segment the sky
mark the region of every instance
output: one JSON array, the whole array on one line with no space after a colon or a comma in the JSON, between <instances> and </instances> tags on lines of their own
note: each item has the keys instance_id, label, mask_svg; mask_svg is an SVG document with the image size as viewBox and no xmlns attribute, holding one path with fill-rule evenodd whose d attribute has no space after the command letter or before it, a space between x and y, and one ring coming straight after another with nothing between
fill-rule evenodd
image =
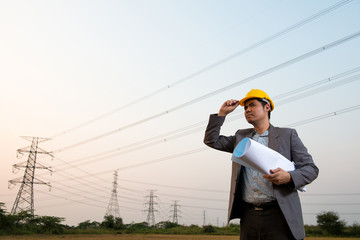
<instances>
[{"instance_id":1,"label":"sky","mask_svg":"<svg viewBox=\"0 0 360 240\"><path fill-rule=\"evenodd\" d=\"M360 222L360 200L358 143L360 114L359 90L360 86L360 1L329 0L309 1L259 0L255 1L175 0L134 0L104 1L86 0L44 1L0 0L0 107L1 111L0 140L0 199L10 213L21 184L9 184L9 180L21 180L28 157L26 150L34 137L47 138L37 146L52 155L38 153L36 160L37 167L51 167L52 172L39 168L34 171L37 181L51 184L34 184L35 214L62 217L69 226L85 221L102 221L111 198L115 171L117 171L117 193L120 215L125 223L146 221L150 191L154 194L155 222L172 220L175 200L179 224L211 224L217 226L226 224L231 168L231 154L210 149L202 143L209 114L217 113L224 100L243 98L250 89L261 89L267 92L276 104L270 120L274 126L295 128L320 170L319 177L300 195L305 224L316 224L316 215L324 211L335 211L349 225ZM243 117L243 109L239 108L228 116L222 128L222 135L233 135L237 129L251 127ZM23 149L22 158L17 158L17 149Z\"/></svg>"}]
</instances>

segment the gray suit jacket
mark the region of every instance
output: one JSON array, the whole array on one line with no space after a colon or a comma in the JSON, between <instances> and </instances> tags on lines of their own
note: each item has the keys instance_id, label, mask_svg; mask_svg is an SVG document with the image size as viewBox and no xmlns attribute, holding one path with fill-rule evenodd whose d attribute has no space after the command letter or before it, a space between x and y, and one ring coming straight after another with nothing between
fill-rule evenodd
<instances>
[{"instance_id":1,"label":"gray suit jacket","mask_svg":"<svg viewBox=\"0 0 360 240\"><path fill-rule=\"evenodd\" d=\"M314 163L312 158L298 136L296 130L288 128L278 128L270 125L269 132L269 143L268 147L278 152L288 159L296 164L296 170L289 172L292 178L292 184L277 185L273 184L274 193L280 207L293 234L296 239L304 239L305 233L300 200L298 194L297 189L312 182L318 175L319 170ZM232 153L237 144L245 137L251 137L253 132L253 128L238 130L234 136L224 136L220 135L220 129L226 118L215 114L210 116L209 122L205 134L204 143L210 147L227 152ZM241 165L232 162L232 170L228 214L228 221L236 218L240 218L241 208L242 193L240 181L241 179Z\"/></svg>"}]
</instances>

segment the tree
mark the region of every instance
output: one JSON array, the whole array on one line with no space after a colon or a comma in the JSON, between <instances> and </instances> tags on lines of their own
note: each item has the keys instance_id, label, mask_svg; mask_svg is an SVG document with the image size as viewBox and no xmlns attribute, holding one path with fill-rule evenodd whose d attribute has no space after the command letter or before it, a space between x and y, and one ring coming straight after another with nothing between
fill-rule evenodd
<instances>
[{"instance_id":1,"label":"tree","mask_svg":"<svg viewBox=\"0 0 360 240\"><path fill-rule=\"evenodd\" d=\"M115 218L114 227L117 231L118 230L124 229L125 226L124 226L122 218L118 217Z\"/></svg>"},{"instance_id":2,"label":"tree","mask_svg":"<svg viewBox=\"0 0 360 240\"><path fill-rule=\"evenodd\" d=\"M316 216L317 218L317 222L320 228L330 235L339 235L343 233L346 225L345 221L339 219L338 213L331 211L327 211L329 212L322 212Z\"/></svg>"},{"instance_id":3,"label":"tree","mask_svg":"<svg viewBox=\"0 0 360 240\"><path fill-rule=\"evenodd\" d=\"M168 221L163 221L158 223L154 226L157 228L167 229L176 227L180 226L179 224Z\"/></svg>"},{"instance_id":4,"label":"tree","mask_svg":"<svg viewBox=\"0 0 360 240\"><path fill-rule=\"evenodd\" d=\"M128 233L139 232L143 232L144 230L148 230L149 228L149 226L147 222L143 222L139 223L132 223L127 225L126 228L127 229L126 232Z\"/></svg>"},{"instance_id":5,"label":"tree","mask_svg":"<svg viewBox=\"0 0 360 240\"><path fill-rule=\"evenodd\" d=\"M38 219L38 225L40 228L40 232L42 233L47 232L45 233L50 233L59 234L63 232L63 227L60 223L65 220L64 218L51 216L40 216L36 218Z\"/></svg>"},{"instance_id":6,"label":"tree","mask_svg":"<svg viewBox=\"0 0 360 240\"><path fill-rule=\"evenodd\" d=\"M216 232L215 226L214 228L212 225L206 225L204 226L203 227L203 231L206 233L212 233Z\"/></svg>"},{"instance_id":7,"label":"tree","mask_svg":"<svg viewBox=\"0 0 360 240\"><path fill-rule=\"evenodd\" d=\"M91 220L87 220L78 224L77 228L82 229L95 229L99 227L100 225L100 223L95 221L91 222L89 221Z\"/></svg>"},{"instance_id":8,"label":"tree","mask_svg":"<svg viewBox=\"0 0 360 240\"><path fill-rule=\"evenodd\" d=\"M109 228L113 229L115 225L115 219L113 215L106 215L105 217L104 215L104 220L101 224L101 226L105 228Z\"/></svg>"},{"instance_id":9,"label":"tree","mask_svg":"<svg viewBox=\"0 0 360 240\"><path fill-rule=\"evenodd\" d=\"M1 202L0 205L0 233L7 233L11 232L14 228L14 226L15 218L7 213L6 210L5 205L6 204Z\"/></svg>"},{"instance_id":10,"label":"tree","mask_svg":"<svg viewBox=\"0 0 360 240\"><path fill-rule=\"evenodd\" d=\"M356 237L360 237L360 226L359 224L355 222L351 227L349 232L350 236Z\"/></svg>"}]
</instances>

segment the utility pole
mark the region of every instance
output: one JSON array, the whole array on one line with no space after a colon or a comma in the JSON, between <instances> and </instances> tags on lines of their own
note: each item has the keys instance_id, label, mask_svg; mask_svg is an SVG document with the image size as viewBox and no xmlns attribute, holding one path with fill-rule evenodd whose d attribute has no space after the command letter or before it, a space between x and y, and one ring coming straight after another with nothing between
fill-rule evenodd
<instances>
[{"instance_id":1,"label":"utility pole","mask_svg":"<svg viewBox=\"0 0 360 240\"><path fill-rule=\"evenodd\" d=\"M182 216L177 215L179 214L177 213L182 211L178 210L178 207L180 207L180 205L178 205L178 201L175 200L174 202L175 203L170 206L174 208L169 212L172 212L172 217L171 215L172 221L172 222L178 224L178 218Z\"/></svg>"},{"instance_id":2,"label":"utility pole","mask_svg":"<svg viewBox=\"0 0 360 240\"><path fill-rule=\"evenodd\" d=\"M206 224L206 210L204 210L203 213L203 226L207 225Z\"/></svg>"},{"instance_id":3,"label":"utility pole","mask_svg":"<svg viewBox=\"0 0 360 240\"><path fill-rule=\"evenodd\" d=\"M153 200L158 197L154 195L154 190L150 190L150 193L146 198L150 199L144 204L148 206L147 210L144 211L147 212L147 217L146 222L147 222L149 226L151 226L155 225L155 217L154 213L159 211L157 210L156 210L154 206L158 204Z\"/></svg>"},{"instance_id":4,"label":"utility pole","mask_svg":"<svg viewBox=\"0 0 360 240\"><path fill-rule=\"evenodd\" d=\"M49 155L53 157L51 153L44 150L38 147L38 143L50 140L46 138L32 137L22 137L31 142L31 146L20 149L17 150L17 158L21 157L23 153L29 153L27 162L18 163L13 165L13 173L15 169L25 168L24 174L23 178L20 177L15 179L9 180L9 189L11 184L21 183L18 193L10 214L13 215L23 211L28 211L32 215L34 215L34 191L33 184L42 184L50 186L50 182L45 182L40 180L35 177L35 169L46 169L52 172L51 167L46 167L36 162L37 156L39 154L45 154Z\"/></svg>"},{"instance_id":5,"label":"utility pole","mask_svg":"<svg viewBox=\"0 0 360 240\"><path fill-rule=\"evenodd\" d=\"M116 170L114 173L113 187L111 197L106 211L105 216L109 216L111 215L115 218L120 218L120 213L118 201L117 192L117 182L118 174Z\"/></svg>"}]
</instances>

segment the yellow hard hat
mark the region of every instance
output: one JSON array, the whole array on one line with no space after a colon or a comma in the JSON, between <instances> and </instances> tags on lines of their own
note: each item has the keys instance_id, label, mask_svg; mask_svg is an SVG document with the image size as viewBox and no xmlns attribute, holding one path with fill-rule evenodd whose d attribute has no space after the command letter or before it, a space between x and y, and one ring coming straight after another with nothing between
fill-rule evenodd
<instances>
[{"instance_id":1,"label":"yellow hard hat","mask_svg":"<svg viewBox=\"0 0 360 240\"><path fill-rule=\"evenodd\" d=\"M269 103L271 107L271 112L274 108L274 105L272 100L270 98L264 91L257 89L252 89L252 90L248 92L244 98L239 101L240 105L243 106L244 106L245 102L246 101L250 99L257 98L262 99L264 101Z\"/></svg>"}]
</instances>

